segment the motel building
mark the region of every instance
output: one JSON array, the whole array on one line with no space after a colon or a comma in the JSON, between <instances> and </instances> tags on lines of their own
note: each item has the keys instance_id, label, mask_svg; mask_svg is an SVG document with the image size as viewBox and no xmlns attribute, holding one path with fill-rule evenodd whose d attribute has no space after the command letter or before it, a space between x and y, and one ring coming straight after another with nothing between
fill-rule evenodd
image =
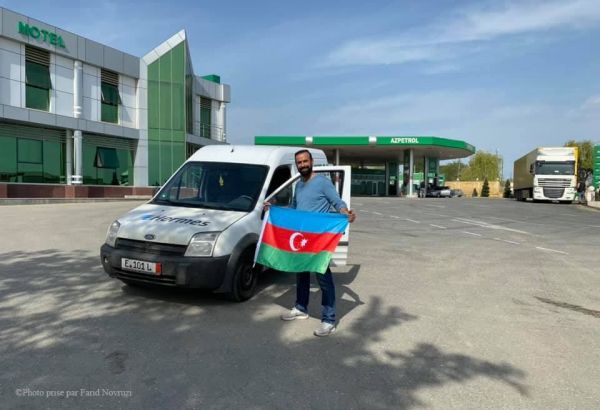
<instances>
[{"instance_id":1,"label":"motel building","mask_svg":"<svg viewBox=\"0 0 600 410\"><path fill-rule=\"evenodd\" d=\"M221 83L218 75L196 76L193 69L185 31L180 31L142 57L138 57L0 7L0 198L118 196L125 194L148 194L153 188L136 188L161 185L195 151L204 145L227 143L226 105L230 100L230 86Z\"/></svg>"}]
</instances>

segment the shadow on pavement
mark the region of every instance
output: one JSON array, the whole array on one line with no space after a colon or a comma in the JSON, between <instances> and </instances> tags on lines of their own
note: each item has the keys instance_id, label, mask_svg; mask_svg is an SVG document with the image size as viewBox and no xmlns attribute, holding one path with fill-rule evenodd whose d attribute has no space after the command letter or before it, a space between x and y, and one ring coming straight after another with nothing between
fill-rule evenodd
<instances>
[{"instance_id":1,"label":"shadow on pavement","mask_svg":"<svg viewBox=\"0 0 600 410\"><path fill-rule=\"evenodd\" d=\"M86 250L67 252L52 249L41 252L11 252L0 254L0 379L2 401L7 408L56 407L77 409L103 407L128 408L337 408L404 409L428 405L418 397L421 390L444 385L463 383L482 378L508 386L507 394L528 395L524 371L506 363L496 363L446 351L431 343L418 343L402 350L385 333L419 319L399 306L385 305L378 296L363 301L350 287L360 268L351 266L350 272L336 275L342 315L352 314L338 333L326 339L312 337L312 323L285 323L277 318L281 310L272 308L278 304L288 306L293 278L271 274L264 278L262 291L247 303L235 304L205 292L130 288L106 276L100 266L99 257ZM25 388L34 391L99 390L100 397L51 398L27 396ZM128 398L109 395L111 391L130 391Z\"/></svg>"}]
</instances>

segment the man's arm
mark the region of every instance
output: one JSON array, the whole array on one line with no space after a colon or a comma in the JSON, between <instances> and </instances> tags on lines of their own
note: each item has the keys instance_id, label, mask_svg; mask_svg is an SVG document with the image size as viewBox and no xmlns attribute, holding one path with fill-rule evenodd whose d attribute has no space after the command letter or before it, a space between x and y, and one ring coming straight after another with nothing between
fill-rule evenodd
<instances>
[{"instance_id":1,"label":"man's arm","mask_svg":"<svg viewBox=\"0 0 600 410\"><path fill-rule=\"evenodd\" d=\"M348 209L347 205L340 197L333 184L330 180L324 179L324 187L323 191L326 197L332 206L339 212L343 214L347 215L350 223L354 222L356 215L353 210Z\"/></svg>"}]
</instances>

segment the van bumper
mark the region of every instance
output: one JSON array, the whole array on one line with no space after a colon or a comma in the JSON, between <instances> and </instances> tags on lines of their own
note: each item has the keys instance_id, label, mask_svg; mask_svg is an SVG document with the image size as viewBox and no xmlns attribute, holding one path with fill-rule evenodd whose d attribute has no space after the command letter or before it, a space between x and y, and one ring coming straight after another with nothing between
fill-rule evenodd
<instances>
[{"instance_id":1,"label":"van bumper","mask_svg":"<svg viewBox=\"0 0 600 410\"><path fill-rule=\"evenodd\" d=\"M201 288L213 290L220 288L224 280L228 262L230 256L216 257L199 257L169 256L151 253L142 253L119 249L105 244L101 246L100 255L102 265L106 273L111 277L133 282L192 288ZM161 263L161 274L151 274L128 271L121 268L121 258L126 258L157 263Z\"/></svg>"}]
</instances>

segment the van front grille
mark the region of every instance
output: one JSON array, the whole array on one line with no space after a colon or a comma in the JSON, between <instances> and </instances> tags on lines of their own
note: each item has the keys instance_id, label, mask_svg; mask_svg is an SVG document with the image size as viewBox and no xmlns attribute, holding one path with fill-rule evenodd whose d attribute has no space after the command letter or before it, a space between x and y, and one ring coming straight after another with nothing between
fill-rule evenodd
<instances>
[{"instance_id":1,"label":"van front grille","mask_svg":"<svg viewBox=\"0 0 600 410\"><path fill-rule=\"evenodd\" d=\"M120 238L118 238L116 244L116 249L128 250L159 255L176 256L184 256L188 246L182 245L176 245L135 240Z\"/></svg>"}]
</instances>

